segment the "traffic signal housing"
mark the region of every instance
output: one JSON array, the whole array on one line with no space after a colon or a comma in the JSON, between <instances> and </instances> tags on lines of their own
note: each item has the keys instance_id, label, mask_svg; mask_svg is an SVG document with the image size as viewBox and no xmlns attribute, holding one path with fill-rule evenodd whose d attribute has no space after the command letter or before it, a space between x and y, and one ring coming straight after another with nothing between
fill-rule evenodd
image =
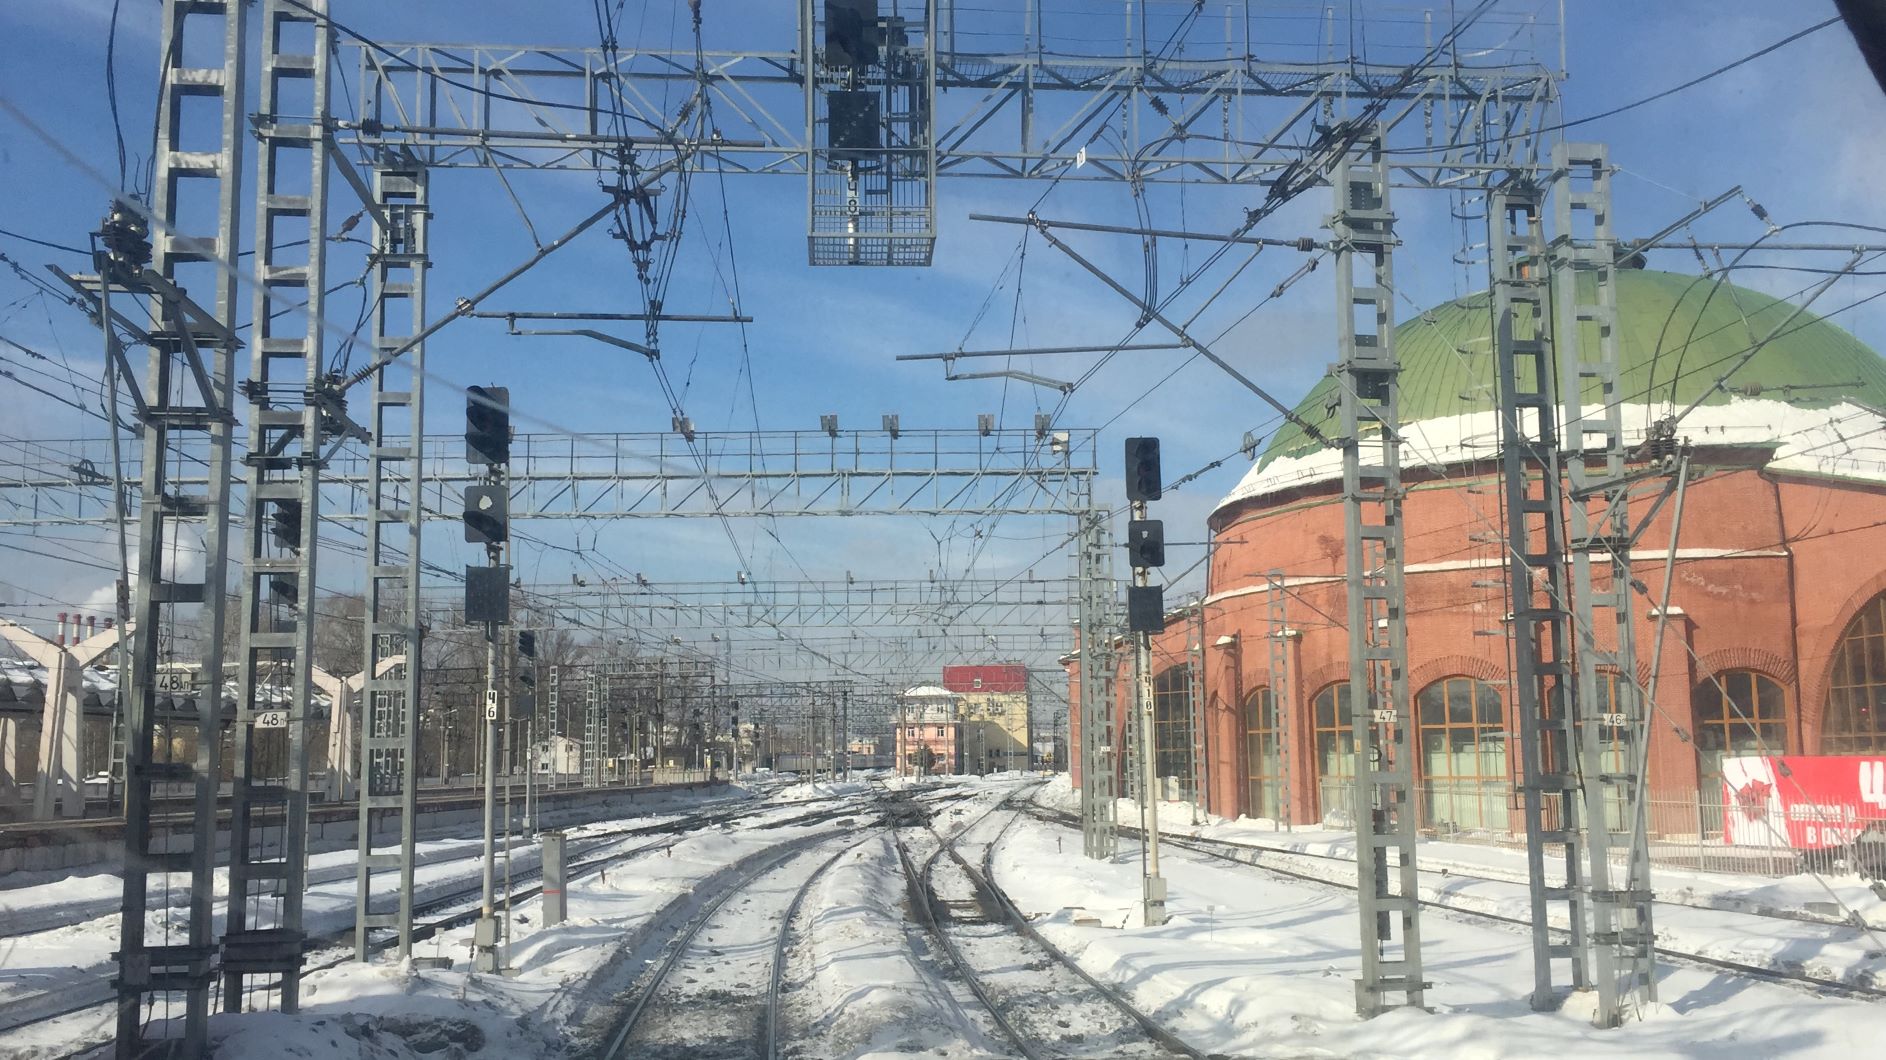
<instances>
[{"instance_id":1,"label":"traffic signal housing","mask_svg":"<svg viewBox=\"0 0 1886 1060\"><path fill-rule=\"evenodd\" d=\"M466 426L466 458L468 462L491 465L505 465L509 463L510 431L508 387L467 387Z\"/></svg>"},{"instance_id":2,"label":"traffic signal housing","mask_svg":"<svg viewBox=\"0 0 1886 1060\"><path fill-rule=\"evenodd\" d=\"M1132 567L1140 568L1158 568L1165 564L1165 547L1163 521L1154 519L1129 521L1127 547Z\"/></svg>"},{"instance_id":3,"label":"traffic signal housing","mask_svg":"<svg viewBox=\"0 0 1886 1060\"><path fill-rule=\"evenodd\" d=\"M1129 502L1158 501L1163 493L1160 463L1160 440L1155 437L1130 437L1125 441L1125 483Z\"/></svg>"},{"instance_id":4,"label":"traffic signal housing","mask_svg":"<svg viewBox=\"0 0 1886 1060\"><path fill-rule=\"evenodd\" d=\"M508 495L505 487L493 484L476 484L466 487L463 516L465 541L473 543L500 544L508 540Z\"/></svg>"},{"instance_id":5,"label":"traffic signal housing","mask_svg":"<svg viewBox=\"0 0 1886 1060\"><path fill-rule=\"evenodd\" d=\"M1164 631L1165 626L1163 602L1163 586L1156 585L1138 586L1127 586L1128 620L1128 631L1132 633L1159 633Z\"/></svg>"},{"instance_id":6,"label":"traffic signal housing","mask_svg":"<svg viewBox=\"0 0 1886 1060\"><path fill-rule=\"evenodd\" d=\"M862 71L875 61L880 41L877 0L825 0L825 64L829 67L845 67Z\"/></svg>"}]
</instances>

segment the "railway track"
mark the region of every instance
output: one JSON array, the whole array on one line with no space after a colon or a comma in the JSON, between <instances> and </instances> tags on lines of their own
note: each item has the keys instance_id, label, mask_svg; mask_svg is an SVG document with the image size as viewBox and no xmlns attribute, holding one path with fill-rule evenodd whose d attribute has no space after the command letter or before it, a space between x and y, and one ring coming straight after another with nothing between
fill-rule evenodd
<instances>
[{"instance_id":1,"label":"railway track","mask_svg":"<svg viewBox=\"0 0 1886 1060\"><path fill-rule=\"evenodd\" d=\"M624 860L652 855L703 829L719 827L784 808L776 805L715 811L656 824L609 829L584 836L567 854L566 879L576 880ZM90 976L82 986L65 985L9 999L0 1009L0 1033L10 1032L99 1010L101 1024L108 1021L116 1000L104 976ZM415 943L475 922L482 904L482 884L471 884L417 903L415 915L427 918L415 925ZM302 974L334 968L354 960L351 926L311 937L310 955ZM821 807L757 826L764 829L810 824L858 813L856 796L836 796L787 805L793 808ZM528 866L512 873L513 888L507 894L511 904L526 901L541 893L541 866ZM368 946L373 953L383 953L398 943L394 932L377 933ZM79 1056L106 1042L102 1039L87 1041L66 1055ZM650 837L663 837L657 841L621 850L623 844ZM500 895L497 900L502 907L507 895Z\"/></svg>"},{"instance_id":2,"label":"railway track","mask_svg":"<svg viewBox=\"0 0 1886 1060\"><path fill-rule=\"evenodd\" d=\"M1348 891L1354 890L1355 861L1341 856L1180 835L1161 834L1161 846L1174 847L1217 860L1257 869L1285 878ZM1803 989L1819 995L1873 1001L1886 999L1886 984L1849 982L1810 974L1810 967L1791 972L1692 952L1660 944L1654 948L1657 956L1710 969L1732 972L1745 977ZM1455 916L1531 930L1531 920L1425 897L1420 905ZM1813 919L1668 902L1658 899L1658 904L1830 926L1850 926ZM1079 817L1033 803L1019 811L1049 822L1078 829ZM1278 862L1325 863L1333 867L1324 873ZM1515 882L1450 871L1449 875L1497 883ZM1139 836L1140 829L1122 824L1117 827L1123 835Z\"/></svg>"},{"instance_id":3,"label":"railway track","mask_svg":"<svg viewBox=\"0 0 1886 1060\"><path fill-rule=\"evenodd\" d=\"M806 894L831 866L876 833L871 830L795 844L765 858L716 894L675 934L664 956L641 982L634 1002L601 1055L606 1060L677 1058L696 1060L743 1060L757 1056L772 1060L781 1054L779 1006L792 928Z\"/></svg>"},{"instance_id":4,"label":"railway track","mask_svg":"<svg viewBox=\"0 0 1886 1060\"><path fill-rule=\"evenodd\" d=\"M961 982L976 998L1019 1055L1029 1060L1073 1060L1077 1058L1185 1057L1202 1060L1204 1054L1180 1041L1112 988L1092 977L1058 949L1041 938L1014 905L956 849L958 843L1011 801L1008 797L948 837L929 824L914 832L918 843L894 831L898 855L910 886L911 905Z\"/></svg>"}]
</instances>

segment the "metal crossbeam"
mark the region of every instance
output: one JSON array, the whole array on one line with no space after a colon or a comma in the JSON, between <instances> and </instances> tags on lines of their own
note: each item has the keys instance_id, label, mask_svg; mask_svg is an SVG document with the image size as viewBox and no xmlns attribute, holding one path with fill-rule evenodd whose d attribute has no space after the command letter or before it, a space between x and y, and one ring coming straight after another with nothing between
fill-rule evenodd
<instances>
[{"instance_id":1,"label":"metal crossbeam","mask_svg":"<svg viewBox=\"0 0 1886 1060\"><path fill-rule=\"evenodd\" d=\"M327 113L329 24L276 0L263 3L256 212L254 301L245 472L244 570L240 588L243 622L231 745L233 764L228 907L222 949L224 1011L265 1008L298 1011L307 859L308 733L321 492L319 476L330 413L320 398L324 374L325 211L329 145L318 120L287 121L280 112L299 91L309 91L311 115ZM306 313L277 317L270 310L277 300L307 306Z\"/></svg>"},{"instance_id":2,"label":"metal crossbeam","mask_svg":"<svg viewBox=\"0 0 1886 1060\"><path fill-rule=\"evenodd\" d=\"M521 607L530 613L532 624L555 626L561 622L586 627L611 626L677 631L739 627L852 628L915 626L941 634L953 628L1022 629L1066 626L1078 600L1078 584L1073 579L967 579L946 580L754 581L747 583L638 583L629 579L520 586ZM462 593L443 589L426 593L421 612L442 620L462 606Z\"/></svg>"},{"instance_id":3,"label":"metal crossbeam","mask_svg":"<svg viewBox=\"0 0 1886 1060\"><path fill-rule=\"evenodd\" d=\"M1539 64L1474 65L1457 60L1417 71L1389 62L1305 63L1260 61L1247 41L1241 54L1165 56L1152 54L1070 55L1050 51L1037 42L1005 52L977 53L936 45L932 82L922 85L932 101L934 169L939 176L1258 184L1303 161L1319 130L1359 100L1388 99L1383 124L1398 184L1444 188L1535 163L1536 131L1557 101L1556 75ZM826 154L806 72L822 70L812 32L803 29L793 50L722 50L688 51L526 47L416 43L345 47L358 65L360 122L340 122L338 142L372 151L391 146L410 148L432 168L552 169L614 172L621 139L610 132L607 107L619 104L638 133L629 138L652 164L806 176L808 161ZM712 104L719 138L700 143L681 133L704 96Z\"/></svg>"},{"instance_id":4,"label":"metal crossbeam","mask_svg":"<svg viewBox=\"0 0 1886 1060\"><path fill-rule=\"evenodd\" d=\"M1637 683L1628 501L1627 452L1622 419L1616 274L1617 244L1611 217L1610 169L1606 149L1596 144L1560 144L1554 148L1552 175L1555 233L1550 245L1569 514L1568 539L1577 666L1576 725L1580 788L1584 803L1591 975L1599 995L1593 1023L1611 1028L1655 998L1649 862L1642 824L1644 789L1634 772L1641 760L1627 744L1642 733L1645 708ZM1626 880L1614 884L1613 850L1626 854Z\"/></svg>"},{"instance_id":5,"label":"metal crossbeam","mask_svg":"<svg viewBox=\"0 0 1886 1060\"><path fill-rule=\"evenodd\" d=\"M692 445L679 433L517 435L512 445L511 517L583 520L619 518L984 514L1070 516L1086 503L1072 499L1073 484L1094 479L1094 430L1059 430L1045 435L1029 430L902 430L892 431L791 431L696 433ZM0 480L0 496L12 501L15 515L0 519L0 526L105 525L113 522L109 485L77 469L110 459L103 440L0 442L0 463L19 466ZM425 459L416 470L422 518L456 522L460 517L463 487L477 480L460 459L457 435L424 438ZM331 456L322 474L324 520L361 521L370 518L370 455L350 445ZM206 477L200 472L172 477L175 484L202 486Z\"/></svg>"},{"instance_id":6,"label":"metal crossbeam","mask_svg":"<svg viewBox=\"0 0 1886 1060\"><path fill-rule=\"evenodd\" d=\"M423 509L415 502L422 490L425 347L421 342L373 377L368 426L372 441L367 454L365 621L360 761L362 782L358 843L355 944L357 960L368 960L371 931L391 927L397 934L397 959L410 957L416 832L419 709L424 650L420 599ZM377 354L405 345L425 327L425 285L429 265L429 185L427 171L405 155L389 152L374 163L371 187L376 216L372 278L372 348ZM392 876L392 905L374 896Z\"/></svg>"},{"instance_id":7,"label":"metal crossbeam","mask_svg":"<svg viewBox=\"0 0 1886 1060\"><path fill-rule=\"evenodd\" d=\"M1356 987L1358 1013L1366 1018L1401 1004L1420 1008L1426 986L1422 970L1411 733L1414 722L1408 689L1398 394L1399 364L1394 342L1392 254L1395 238L1383 144L1377 137L1340 162L1333 176L1336 208L1330 220L1335 253L1340 361L1335 367L1341 395L1350 682L1355 752L1354 816L1356 825L1362 968Z\"/></svg>"},{"instance_id":8,"label":"metal crossbeam","mask_svg":"<svg viewBox=\"0 0 1886 1060\"><path fill-rule=\"evenodd\" d=\"M1569 961L1569 987L1587 988L1585 891L1579 850L1581 803L1570 757L1577 742L1571 706L1575 678L1564 543L1558 400L1551 329L1551 262L1547 257L1542 188L1523 177L1489 194L1489 246L1500 425L1506 561L1514 663L1514 698L1529 871L1534 983L1529 1002L1537 1010L1553 1010L1563 1001L1555 985L1554 961ZM1569 926L1569 942L1554 942L1548 927L1558 917Z\"/></svg>"}]
</instances>

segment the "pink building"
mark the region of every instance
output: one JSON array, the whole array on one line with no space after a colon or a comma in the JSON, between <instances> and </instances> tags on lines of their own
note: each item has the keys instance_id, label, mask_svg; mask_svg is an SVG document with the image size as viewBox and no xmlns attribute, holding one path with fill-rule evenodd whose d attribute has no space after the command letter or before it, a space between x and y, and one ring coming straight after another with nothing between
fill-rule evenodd
<instances>
[{"instance_id":1,"label":"pink building","mask_svg":"<svg viewBox=\"0 0 1886 1060\"><path fill-rule=\"evenodd\" d=\"M935 686L920 686L908 690L900 696L896 733L896 762L899 775L953 775L960 772L962 761L962 728L958 713L958 696L946 689Z\"/></svg>"}]
</instances>

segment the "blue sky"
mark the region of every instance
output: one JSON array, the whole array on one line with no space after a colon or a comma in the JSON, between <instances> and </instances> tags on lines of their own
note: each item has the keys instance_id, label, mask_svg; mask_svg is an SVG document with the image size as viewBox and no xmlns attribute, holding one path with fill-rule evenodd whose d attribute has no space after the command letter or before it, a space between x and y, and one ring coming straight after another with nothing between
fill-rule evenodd
<instances>
[{"instance_id":1,"label":"blue sky","mask_svg":"<svg viewBox=\"0 0 1886 1060\"><path fill-rule=\"evenodd\" d=\"M730 302L718 279L737 261L744 311L757 318L744 337L733 327L671 327L662 336L666 363L699 429L815 429L821 413L836 412L845 426L876 426L881 413L899 413L904 427L971 427L983 411L1019 428L1060 396L1010 381L944 382L938 365L894 362L901 353L1015 344L1113 343L1132 325L1134 310L1037 240L1030 242L1017 298L1017 229L968 221L969 212L1021 213L1043 193L1041 184L974 179L940 181L936 265L924 270L813 269L804 264L804 179L780 176L698 181L670 310L722 313ZM1605 139L1618 166L1618 228L1627 235L1652 229L1737 182L1780 220L1829 219L1885 224L1877 140L1886 107L1851 41L1837 25L1702 87L1576 131L1578 138ZM108 0L0 7L0 94L57 134L86 165L74 166L0 114L0 227L57 242L82 243L104 209L117 170L102 75ZM1563 117L1589 115L1679 82L1833 14L1832 3L1576 2L1568 3ZM506 338L498 321L455 322L430 346L432 369L446 381L507 383L531 430L642 431L667 429L669 413L640 357L577 340ZM898 577L934 569L1001 576L1035 559L1063 533L1059 524L1004 521L980 544L967 525L923 527L911 521L855 520L735 528L758 577ZM1202 360L1129 407L1181 354L1123 355L1074 394L1059 422L1072 428L1107 424L1099 456L1108 473L1102 498L1116 500L1119 439L1134 433L1164 437L1168 478L1234 452L1245 431L1269 432L1271 413ZM335 17L383 42L420 39L592 46L598 34L588 2L372 4L336 0ZM489 172L440 173L434 180L434 306L476 289L531 252L524 226ZM1324 269L1229 332L1218 349L1265 387L1294 402L1334 358L1330 275ZM599 548L620 565L671 580L726 580L739 565L719 527L700 520L589 528L540 523L531 532L567 548ZM640 302L623 247L595 230L489 305L630 310ZM1414 304L1430 305L1484 285L1480 267L1454 263L1462 241L1448 194L1404 190L1396 198L1406 244L1396 260L1401 289ZM98 374L97 335L74 311L33 298L19 278L0 270L0 335L60 357L89 379ZM0 600L32 617L98 600L105 573L0 550ZM120 102L133 161L147 149L156 54L156 3L124 0L118 43ZM777 0L705 0L707 46L791 47L791 5ZM1155 187L1146 198L1155 225L1228 231L1260 190ZM518 173L512 180L539 234L559 232L601 202L591 177ZM97 437L101 425L0 379L9 412L0 433L15 438ZM1120 33L1119 3L1049 0L1051 31L1065 47L1104 50ZM1239 456L1159 506L1176 541L1201 540L1205 513L1249 465ZM1202 333L1215 335L1298 265L1295 254L1266 254L1199 320ZM1049 216L1131 223L1135 211L1126 187L1059 185L1040 209ZM620 33L625 46L692 42L683 1L628 3ZM1141 272L1134 240L1086 234L1071 241L1133 286ZM1316 235L1329 193L1316 190L1266 223L1261 235ZM566 551L526 549L517 561L527 579L560 581L589 568ZM1360 43L1385 57L1422 5L1362 4L1385 21ZM1762 226L1735 205L1698 228L1721 240L1754 238ZM1886 317L1872 306L1836 318L1877 347L1886 341ZM1214 0L1187 47L1222 54L1222 2ZM0 236L0 249L30 269L72 258ZM1272 19L1272 50L1302 59L1302 25ZM1168 244L1160 268L1167 286L1206 250ZM1505 2L1501 17L1557 20L1555 1ZM447 527L427 547L441 563L475 559ZM1074 378L1091 358L1043 358L1027 366L1053 378ZM431 429L458 429L456 399L434 397ZM998 24L966 10L959 28L965 49ZM1822 306L1845 304L1878 288L1843 279ZM350 290L329 301L329 318L351 320L359 297ZM1513 41L1537 44L1556 63L1556 35L1548 29ZM322 582L346 589L358 575L343 559ZM1750 282L1783 293L1802 285L1778 273ZM49 551L104 556L102 544L66 542ZM330 229L353 208L338 183ZM1662 254L1653 265L1688 271L1687 255ZM752 363L751 399L742 380L743 359ZM1175 548L1174 572L1197 553Z\"/></svg>"}]
</instances>

